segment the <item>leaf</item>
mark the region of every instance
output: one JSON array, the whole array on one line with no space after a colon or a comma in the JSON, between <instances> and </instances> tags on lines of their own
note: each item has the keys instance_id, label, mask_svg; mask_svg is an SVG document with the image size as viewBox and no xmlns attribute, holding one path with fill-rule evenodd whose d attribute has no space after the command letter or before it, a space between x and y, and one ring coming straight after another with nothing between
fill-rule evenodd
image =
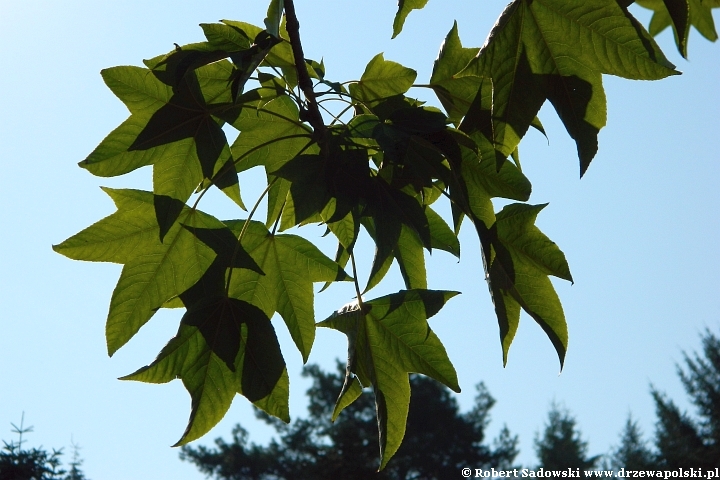
<instances>
[{"instance_id":1,"label":"leaf","mask_svg":"<svg viewBox=\"0 0 720 480\"><path fill-rule=\"evenodd\" d=\"M192 73L185 77L174 95L165 105L155 112L128 150L148 150L155 147L184 140L185 153L177 156L166 156L157 162L153 172L154 182L154 192L158 195L164 195L184 203L189 197L203 178L211 178L215 171L215 166L223 154L222 164L228 158L229 152L225 135L217 121L211 117L214 110L227 108L227 105L213 106L206 104L196 78ZM161 231L168 229L174 220L172 217L166 219L166 213L158 210L157 214L161 227Z\"/></svg>"},{"instance_id":2,"label":"leaf","mask_svg":"<svg viewBox=\"0 0 720 480\"><path fill-rule=\"evenodd\" d=\"M284 7L284 0L271 0L268 7L267 16L264 21L268 33L276 38L280 38L280 25L282 20Z\"/></svg>"},{"instance_id":3,"label":"leaf","mask_svg":"<svg viewBox=\"0 0 720 480\"><path fill-rule=\"evenodd\" d=\"M429 222L424 210L420 203L413 197L390 187L381 178L374 178L375 195L369 198L367 210L364 215L372 218L374 231L373 235L376 245L376 251L373 265L381 266L394 253L400 239L404 227L409 229L409 233L413 233L424 248L431 250L432 245ZM414 258L413 263L419 265L417 254L408 254L410 258Z\"/></svg>"},{"instance_id":4,"label":"leaf","mask_svg":"<svg viewBox=\"0 0 720 480\"><path fill-rule=\"evenodd\" d=\"M354 402L362 393L362 387L356 376L347 376L341 393L336 403L331 419L334 422L340 414L342 410Z\"/></svg>"},{"instance_id":5,"label":"leaf","mask_svg":"<svg viewBox=\"0 0 720 480\"><path fill-rule=\"evenodd\" d=\"M582 175L586 170L597 151L597 134L606 122L606 102L600 74L611 74L633 79L659 79L678 73L638 22L614 0L594 0L577 3L560 0L514 0L503 13L493 29L487 42L467 68L458 75L486 76L492 79L494 88L493 119L495 147L506 157L514 151L546 99L551 101L571 137L576 141Z\"/></svg>"},{"instance_id":6,"label":"leaf","mask_svg":"<svg viewBox=\"0 0 720 480\"><path fill-rule=\"evenodd\" d=\"M133 66L119 66L102 70L101 74L106 84L111 90L126 106L132 114L152 114L169 101L173 93L171 88L158 80L149 69Z\"/></svg>"},{"instance_id":7,"label":"leaf","mask_svg":"<svg viewBox=\"0 0 720 480\"><path fill-rule=\"evenodd\" d=\"M467 112L480 87L482 79L473 75L460 77L455 75L465 68L478 52L478 48L463 48L458 32L456 21L441 46L440 52L434 64L430 84L448 114L448 119L457 125L461 119Z\"/></svg>"},{"instance_id":8,"label":"leaf","mask_svg":"<svg viewBox=\"0 0 720 480\"><path fill-rule=\"evenodd\" d=\"M235 298L211 297L190 307L184 316L177 334L163 349L153 363L121 379L157 383L165 383L179 377L192 397L192 408L189 423L184 433L175 446L183 445L202 436L221 420L229 408L236 392L244 395L252 402L272 409L268 412L288 422L289 418L287 404L288 380L287 371L273 327L269 319L259 308Z\"/></svg>"},{"instance_id":9,"label":"leaf","mask_svg":"<svg viewBox=\"0 0 720 480\"><path fill-rule=\"evenodd\" d=\"M405 225L402 225L397 239L390 255L384 255L384 249L377 248L367 285L364 290L365 293L378 285L390 269L394 258L397 262L407 289L427 289L427 276L424 257L423 245L416 233ZM378 243L377 234L372 223L366 220L363 224L375 242Z\"/></svg>"},{"instance_id":10,"label":"leaf","mask_svg":"<svg viewBox=\"0 0 720 480\"><path fill-rule=\"evenodd\" d=\"M121 175L141 167L155 163L160 158L176 155L178 151L182 151L182 147L177 145L167 145L148 151L127 151L155 112L172 98L172 90L155 77L150 70L137 67L116 67L101 71L104 80L108 86L128 107L133 115L107 136L85 160L78 164L97 176L108 177Z\"/></svg>"},{"instance_id":11,"label":"leaf","mask_svg":"<svg viewBox=\"0 0 720 480\"><path fill-rule=\"evenodd\" d=\"M223 24L211 23L213 24L200 24L208 41L215 49L229 51L235 51L246 50L250 48L252 43L251 38L246 33L239 29Z\"/></svg>"},{"instance_id":12,"label":"leaf","mask_svg":"<svg viewBox=\"0 0 720 480\"><path fill-rule=\"evenodd\" d=\"M234 270L232 274L229 291L231 297L241 299L259 307L270 318L275 311L282 316L297 347L306 363L311 350L315 335L315 324L313 282L323 282L342 281L351 279L338 264L328 258L310 242L296 235L272 235L262 223L253 221L249 223L243 238L243 247L259 266L264 275L246 269ZM245 222L237 222L232 224L233 229L239 233Z\"/></svg>"},{"instance_id":13,"label":"leaf","mask_svg":"<svg viewBox=\"0 0 720 480\"><path fill-rule=\"evenodd\" d=\"M455 371L441 342L428 325L427 320L440 310L457 292L422 290L408 290L365 302L363 312L358 306L336 312L317 325L341 331L348 336L348 366L344 390L336 405L334 416L349 402L347 391L353 396L357 394L354 377L364 386L372 386L375 394L379 432L381 459L380 469L384 468L399 447L405 432L410 396L408 373L413 372L427 375L444 384L456 392L460 392Z\"/></svg>"},{"instance_id":14,"label":"leaf","mask_svg":"<svg viewBox=\"0 0 720 480\"><path fill-rule=\"evenodd\" d=\"M638 5L654 11L649 27L649 33L654 36L658 35L668 27L672 25L675 41L678 49L683 57L687 59L687 43L691 24L705 37L712 42L718 38L712 14L712 8L716 8L720 5L713 5L706 1L698 0L637 0Z\"/></svg>"},{"instance_id":15,"label":"leaf","mask_svg":"<svg viewBox=\"0 0 720 480\"><path fill-rule=\"evenodd\" d=\"M672 23L676 45L681 55L687 59L687 43L689 34L690 20L690 4L689 0L660 0L654 1L642 0L636 3L642 6L655 11L650 23L649 32L653 37Z\"/></svg>"},{"instance_id":16,"label":"leaf","mask_svg":"<svg viewBox=\"0 0 720 480\"><path fill-rule=\"evenodd\" d=\"M356 83L350 85L350 93L355 100L360 102L369 103L405 93L413 84L418 74L415 70L403 66L395 62L385 60L381 52L373 58L368 64L360 80Z\"/></svg>"},{"instance_id":17,"label":"leaf","mask_svg":"<svg viewBox=\"0 0 720 480\"><path fill-rule=\"evenodd\" d=\"M187 74L172 88L157 78L157 72L137 67L117 67L103 71L103 77L110 88L128 107L133 115L108 136L80 165L98 176L119 176L142 166L153 164L154 193L162 198L156 202L156 214L160 227L159 237L163 238L176 219L181 207L203 180L212 178L230 160L230 151L224 134L214 115L227 116L236 108L228 103L230 99L227 78L231 69L227 61L221 61L200 68ZM236 174L233 169L225 169L216 184L242 207Z\"/></svg>"},{"instance_id":18,"label":"leaf","mask_svg":"<svg viewBox=\"0 0 720 480\"><path fill-rule=\"evenodd\" d=\"M283 68L287 67L294 68L294 58L289 41L282 41L275 45L270 49L261 66L270 65L277 67ZM235 29L244 34L249 38L255 39L260 35L263 30L262 28L243 22L228 20L222 20L222 23ZM284 30L284 25L280 24L280 38L287 39L287 34Z\"/></svg>"},{"instance_id":19,"label":"leaf","mask_svg":"<svg viewBox=\"0 0 720 480\"><path fill-rule=\"evenodd\" d=\"M258 165L263 165L268 173L274 172L309 146L312 132L299 121L299 111L295 103L286 94L269 102L261 108L250 105L245 106L232 125L241 132L232 146L232 156L238 160L237 167L238 171L244 171Z\"/></svg>"},{"instance_id":20,"label":"leaf","mask_svg":"<svg viewBox=\"0 0 720 480\"><path fill-rule=\"evenodd\" d=\"M457 237L441 216L429 207L425 207L425 213L427 217L430 230L432 248L446 251L452 254L459 259L460 257L460 244Z\"/></svg>"},{"instance_id":21,"label":"leaf","mask_svg":"<svg viewBox=\"0 0 720 480\"><path fill-rule=\"evenodd\" d=\"M393 24L393 34L392 38L394 38L401 32L407 16L412 10L424 8L428 1L429 0L398 0L398 11L395 16Z\"/></svg>"},{"instance_id":22,"label":"leaf","mask_svg":"<svg viewBox=\"0 0 720 480\"><path fill-rule=\"evenodd\" d=\"M506 364L509 348L518 326L521 307L543 328L557 351L562 369L567 348L568 335L566 323L562 307L548 275L552 275L572 282L572 278L564 255L555 243L551 241L534 226L535 217L547 205L538 205L513 204L505 207L497 216L497 222L494 228L495 238L492 243L494 254L489 270L489 281L497 316L499 321L504 364Z\"/></svg>"},{"instance_id":23,"label":"leaf","mask_svg":"<svg viewBox=\"0 0 720 480\"><path fill-rule=\"evenodd\" d=\"M52 248L57 252L76 260L103 261L125 264L111 299L106 328L108 354L112 355L130 340L164 303L194 285L203 275L215 258L214 252L178 223L169 230L162 244L158 239L159 228L155 217L152 193L133 190L104 189L116 204L118 211ZM223 225L211 216L184 207L179 216L180 223L197 227L219 228Z\"/></svg>"}]
</instances>

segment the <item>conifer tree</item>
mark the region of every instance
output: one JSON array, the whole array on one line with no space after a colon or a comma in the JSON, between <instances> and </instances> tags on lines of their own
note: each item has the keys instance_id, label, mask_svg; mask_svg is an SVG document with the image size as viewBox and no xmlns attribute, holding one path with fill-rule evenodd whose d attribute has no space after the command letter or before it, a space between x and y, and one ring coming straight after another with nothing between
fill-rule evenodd
<instances>
[{"instance_id":1,"label":"conifer tree","mask_svg":"<svg viewBox=\"0 0 720 480\"><path fill-rule=\"evenodd\" d=\"M681 411L673 401L657 390L653 388L652 393L658 417L655 442L659 460L663 466L671 468L711 468L720 467L720 339L707 329L702 336L702 356L696 352L691 356L684 354L684 369L678 365L678 374L689 397L691 402L696 408L697 418L693 418L690 414Z\"/></svg>"},{"instance_id":2,"label":"conifer tree","mask_svg":"<svg viewBox=\"0 0 720 480\"><path fill-rule=\"evenodd\" d=\"M632 420L632 416L628 416L625 426L620 436L620 444L609 454L609 468L615 470L623 468L627 470L642 470L650 468L655 465L655 458L644 439L640 428L636 420Z\"/></svg>"},{"instance_id":3,"label":"conifer tree","mask_svg":"<svg viewBox=\"0 0 720 480\"><path fill-rule=\"evenodd\" d=\"M568 410L553 403L548 414L548 421L542 436L536 438L535 443L536 452L539 462L538 468L542 468L550 470L560 470L570 468L579 468L583 470L594 468L600 456L587 457L588 443L581 438L581 433L577 427L575 418L570 414Z\"/></svg>"},{"instance_id":4,"label":"conifer tree","mask_svg":"<svg viewBox=\"0 0 720 480\"><path fill-rule=\"evenodd\" d=\"M295 420L290 426L261 412L258 416L273 426L280 436L266 447L249 444L247 431L237 424L231 444L217 438L216 449L183 447L181 458L193 463L204 473L220 480L276 479L347 480L372 478L381 480L436 479L456 478L463 466L472 465L476 468L509 468L517 454L517 438L504 428L491 447L486 444L484 431L489 422L489 412L495 402L483 384L479 385L474 408L469 413L460 413L457 403L446 388L433 380L417 375L411 377L412 392L406 433L403 444L384 470L378 473L377 444L378 427L375 417L375 405L371 395L364 393L332 422L335 399L343 381L344 369L339 368L337 373L324 373L316 366L308 366L303 373L314 380L309 391L309 418Z\"/></svg>"}]
</instances>

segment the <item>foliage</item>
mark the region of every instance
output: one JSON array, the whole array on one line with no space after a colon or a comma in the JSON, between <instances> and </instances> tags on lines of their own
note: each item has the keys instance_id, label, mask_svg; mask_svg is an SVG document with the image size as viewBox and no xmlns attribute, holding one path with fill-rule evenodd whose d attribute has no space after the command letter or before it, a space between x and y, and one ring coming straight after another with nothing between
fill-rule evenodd
<instances>
[{"instance_id":1,"label":"foliage","mask_svg":"<svg viewBox=\"0 0 720 480\"><path fill-rule=\"evenodd\" d=\"M642 433L636 421L634 421L629 416L620 437L620 444L610 453L609 458L610 468L616 470L623 468L627 470L641 470L652 469L656 464L654 455L649 449L642 437Z\"/></svg>"},{"instance_id":2,"label":"foliage","mask_svg":"<svg viewBox=\"0 0 720 480\"><path fill-rule=\"evenodd\" d=\"M295 421L289 426L263 413L259 416L274 427L280 436L266 447L248 443L247 433L239 424L235 427L231 444L217 438L215 449L183 447L181 457L195 464L204 473L224 480L258 479L360 479L369 478L402 480L414 478L433 479L454 478L463 466L470 463L480 468L502 468L510 466L516 454L517 439L504 428L491 449L485 442L484 431L489 421L488 413L495 402L483 385L479 385L475 405L469 413L460 414L455 400L447 389L425 377L416 374L410 377L412 393L404 443L383 471L377 474L375 405L368 394L362 395L332 423L336 392L343 384L344 369L339 365L338 374L324 373L316 366L305 367L304 375L312 377L313 383L309 390L309 417Z\"/></svg>"},{"instance_id":3,"label":"foliage","mask_svg":"<svg viewBox=\"0 0 720 480\"><path fill-rule=\"evenodd\" d=\"M77 444L73 443L72 445L73 449L73 453L72 460L69 465L70 469L67 474L64 480L88 480L81 468L83 460L80 456L79 452L80 448Z\"/></svg>"},{"instance_id":4,"label":"foliage","mask_svg":"<svg viewBox=\"0 0 720 480\"><path fill-rule=\"evenodd\" d=\"M581 435L576 426L576 421L567 410L561 408L553 403L548 415L548 422L541 437L535 438L535 448L539 462L538 466L548 470L561 470L569 468L578 468L583 471L589 469L594 468L600 456L587 457L588 443L581 439Z\"/></svg>"},{"instance_id":5,"label":"foliage","mask_svg":"<svg viewBox=\"0 0 720 480\"><path fill-rule=\"evenodd\" d=\"M427 85L417 85L415 71L378 55L371 59L360 79L342 83L326 77L325 64L304 57L293 0L271 0L264 28L237 21L201 25L206 39L145 61L145 67L122 66L102 70L104 82L129 109L130 117L106 137L79 165L96 176L111 177L152 165L153 192L105 189L118 211L53 248L72 259L120 263L124 267L111 299L106 331L109 355L125 345L160 308L185 307L177 333L152 363L123 378L158 384L180 378L192 397L190 420L178 446L205 435L223 416L238 393L269 414L288 422L289 377L271 318L279 313L305 361L311 351L317 325L346 333L349 344L348 370L336 406L336 414L357 399L363 387L372 387L376 401L382 468L399 448L404 434L410 399L408 372L424 373L459 392L455 371L428 321L456 292L428 291L424 251L443 250L459 257L458 231L468 222L477 234L487 282L498 319L504 363L524 310L546 333L563 363L569 339L564 313L549 276L573 281L563 252L534 225L543 205L530 205L531 183L521 170L517 146L529 127L544 129L536 114L548 99L577 145L581 175L586 172L598 149L597 136L607 119L602 74L649 81L679 74L630 11L626 0L513 0L502 13L483 48L463 48L456 25L448 33ZM264 169L268 185L244 219L221 221L198 207L208 191L216 188L243 209L239 175L256 166ZM709 35L715 0L665 0L667 16L652 2L642 2L672 22L683 53L689 23ZM313 283L324 281L326 288L338 281L353 281L357 304L315 323ZM307 239L281 232L309 224L322 224L339 242L334 262ZM368 278L361 289L355 247L362 229L376 246ZM394 262L398 265L407 290L364 299L362 295L377 287ZM397 37L410 12L423 7L428 0L401 0L393 28ZM407 95L410 88L429 88L436 94L444 112ZM516 201L495 212L493 198ZM264 223L254 217L263 201L268 210Z\"/></svg>"},{"instance_id":6,"label":"foliage","mask_svg":"<svg viewBox=\"0 0 720 480\"><path fill-rule=\"evenodd\" d=\"M655 441L659 463L670 468L684 467L705 468L711 469L720 466L720 338L707 330L702 336L702 357L696 353L692 356L684 355L685 371L678 366L678 373L686 391L697 410L698 418L696 419L681 411L674 402L655 389L651 390L655 401L658 420Z\"/></svg>"},{"instance_id":7,"label":"foliage","mask_svg":"<svg viewBox=\"0 0 720 480\"><path fill-rule=\"evenodd\" d=\"M78 447L74 445L75 449L70 471L66 477L66 471L61 468L61 461L62 449L58 450L53 449L51 453L41 448L23 449L23 435L33 431L33 427L24 427L24 413L19 427L12 423L13 430L18 436L18 442L7 442L3 441L4 445L3 449L0 453L0 480L85 480L86 478L79 467L82 463L78 453Z\"/></svg>"}]
</instances>

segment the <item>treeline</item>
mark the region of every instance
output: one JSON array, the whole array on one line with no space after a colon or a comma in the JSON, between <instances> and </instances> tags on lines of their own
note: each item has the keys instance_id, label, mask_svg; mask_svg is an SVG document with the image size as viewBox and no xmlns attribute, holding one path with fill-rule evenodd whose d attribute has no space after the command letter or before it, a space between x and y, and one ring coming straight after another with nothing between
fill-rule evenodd
<instances>
[{"instance_id":1,"label":"treeline","mask_svg":"<svg viewBox=\"0 0 720 480\"><path fill-rule=\"evenodd\" d=\"M240 424L234 428L231 440L217 439L215 447L183 447L181 459L194 463L202 473L220 480L287 480L301 478L309 480L362 479L395 480L461 478L462 467L506 469L521 468L515 461L518 454L518 437L504 427L495 439L486 439L485 430L489 423L489 413L495 401L482 383L478 385L474 406L469 412L461 413L455 399L444 386L424 376L411 376L412 394L405 438L399 450L383 471L378 472L377 431L374 402L371 395L362 395L332 422L336 397L342 386L344 373L340 365L336 373L325 373L316 366L308 366L303 373L314 381L307 393L309 398L309 416L288 425L259 411L258 416L274 428L278 435L266 447L250 443L247 432ZM551 469L640 469L711 468L720 467L720 338L707 330L702 336L702 351L691 355L685 354L678 373L695 411L694 415L682 412L672 400L652 387L651 391L655 404L657 418L654 435L650 440L645 439L636 421L628 417L616 448L602 455L591 455L575 419L568 410L552 404L543 432L535 439L536 465L525 467Z\"/></svg>"},{"instance_id":2,"label":"treeline","mask_svg":"<svg viewBox=\"0 0 720 480\"><path fill-rule=\"evenodd\" d=\"M482 383L478 385L473 409L463 413L449 390L426 376L411 375L412 393L406 432L402 446L383 471L378 472L377 427L374 401L371 394L362 395L333 421L336 396L342 386L344 371L339 364L337 372L327 373L312 365L306 367L303 374L312 379L307 417L288 424L260 412L257 416L275 428L278 436L265 446L250 443L247 431L240 425L235 426L230 442L218 438L215 447L182 447L180 458L194 464L203 473L218 480L365 480L441 480L459 478L464 467L503 470L523 468L516 463L519 439L505 425L494 439L487 439L485 433L495 400ZM547 470L574 469L634 470L692 468L713 469L720 466L720 338L707 330L702 336L701 352L684 356L678 375L695 410L694 415L681 411L673 401L657 389L651 388L657 415L655 431L651 439L645 439L636 421L628 417L616 448L604 454L592 456L575 419L567 409L552 404L542 432L534 441L537 464L524 467ZM12 427L18 441L5 442L0 455L0 480L87 480L81 469L82 461L75 444L68 471L61 467L62 450L47 451L41 448L24 448L24 436L33 430L20 425Z\"/></svg>"},{"instance_id":3,"label":"treeline","mask_svg":"<svg viewBox=\"0 0 720 480\"><path fill-rule=\"evenodd\" d=\"M62 466L63 449L53 449L49 451L42 448L24 448L23 445L27 440L22 437L33 431L33 427L24 427L24 413L19 426L12 424L12 432L17 435L18 440L3 441L3 447L0 453L0 480L89 480L80 468L83 462L79 454L80 447L73 443L72 447L73 451L72 459L68 465L69 470L65 470Z\"/></svg>"}]
</instances>

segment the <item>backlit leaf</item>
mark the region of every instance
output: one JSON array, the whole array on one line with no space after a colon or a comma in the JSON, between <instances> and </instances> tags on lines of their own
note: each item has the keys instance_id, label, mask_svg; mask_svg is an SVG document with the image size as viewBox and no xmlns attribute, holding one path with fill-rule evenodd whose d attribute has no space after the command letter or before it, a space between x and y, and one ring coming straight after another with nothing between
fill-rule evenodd
<instances>
[{"instance_id":1,"label":"backlit leaf","mask_svg":"<svg viewBox=\"0 0 720 480\"><path fill-rule=\"evenodd\" d=\"M124 267L112 296L107 320L106 333L108 351L111 355L128 342L165 302L191 287L200 279L215 258L214 251L198 240L181 224L207 228L222 228L222 223L210 216L186 207L180 212L179 221L168 232L163 243L159 241L159 229L155 216L153 197L152 193L133 190L119 190L105 189L117 205L118 211L75 235L62 243L53 247L56 251L73 259L122 263Z\"/></svg>"},{"instance_id":2,"label":"backlit leaf","mask_svg":"<svg viewBox=\"0 0 720 480\"><path fill-rule=\"evenodd\" d=\"M243 247L261 268L264 275L245 269L236 269L232 274L229 292L231 297L241 299L259 307L269 318L277 311L284 320L298 349L302 353L303 361L307 361L315 336L315 324L313 282L343 281L351 279L340 266L328 258L311 243L301 237L293 235L272 235L262 223L253 221L249 224L243 237ZM234 230L239 233L244 223L239 222L232 225Z\"/></svg>"},{"instance_id":3,"label":"backlit leaf","mask_svg":"<svg viewBox=\"0 0 720 480\"><path fill-rule=\"evenodd\" d=\"M220 421L227 411L236 393L242 394L252 402L265 406L272 406L270 413L289 422L287 403L288 379L285 365L273 327L269 319L259 308L235 298L211 298L190 307L183 317L178 333L162 350L155 362L121 379L155 383L165 383L180 377L192 397L192 409L187 428L176 446L185 444L202 436ZM276 408L283 402L278 402L276 396L284 397L284 408Z\"/></svg>"},{"instance_id":4,"label":"backlit leaf","mask_svg":"<svg viewBox=\"0 0 720 480\"><path fill-rule=\"evenodd\" d=\"M350 92L353 97L359 101L367 103L380 100L404 93L410 88L416 79L417 73L415 70L405 67L396 62L385 60L382 53L375 56L368 64L359 82L350 85Z\"/></svg>"},{"instance_id":5,"label":"backlit leaf","mask_svg":"<svg viewBox=\"0 0 720 480\"><path fill-rule=\"evenodd\" d=\"M556 349L562 368L567 347L568 333L563 309L548 275L552 275L571 281L572 279L564 256L555 243L551 241L534 226L535 217L545 205L534 206L522 204L507 205L498 215L495 229L496 239L493 243L494 257L489 268L491 290L499 323L504 362L506 363L509 348L518 326L519 320L520 308L526 311L544 330Z\"/></svg>"},{"instance_id":6,"label":"backlit leaf","mask_svg":"<svg viewBox=\"0 0 720 480\"><path fill-rule=\"evenodd\" d=\"M605 97L600 74L611 74L633 79L660 79L677 73L649 35L635 19L614 0L601 0L581 2L567 2L563 0L515 0L507 7L494 27L486 44L461 75L487 76L492 79L494 87L494 140L496 147L506 157L512 153L546 99L551 101L571 137L576 140L582 175L597 152L597 133L605 125L606 117Z\"/></svg>"},{"instance_id":7,"label":"backlit leaf","mask_svg":"<svg viewBox=\"0 0 720 480\"><path fill-rule=\"evenodd\" d=\"M394 38L401 32L406 18L411 11L415 9L422 9L427 4L428 0L398 0L398 11L395 16L393 24L393 34L392 38Z\"/></svg>"},{"instance_id":8,"label":"backlit leaf","mask_svg":"<svg viewBox=\"0 0 720 480\"><path fill-rule=\"evenodd\" d=\"M372 386L375 395L379 432L382 469L398 449L404 435L410 399L409 372L422 373L459 392L456 373L441 342L428 325L427 320L440 310L457 292L450 292L426 290L409 290L364 302L364 312L356 306L338 311L317 325L341 331L348 336L349 348L348 369L345 383L352 395L357 394L357 387L353 387L355 376L363 386ZM342 394L335 409L335 415L349 402L347 396Z\"/></svg>"}]
</instances>

